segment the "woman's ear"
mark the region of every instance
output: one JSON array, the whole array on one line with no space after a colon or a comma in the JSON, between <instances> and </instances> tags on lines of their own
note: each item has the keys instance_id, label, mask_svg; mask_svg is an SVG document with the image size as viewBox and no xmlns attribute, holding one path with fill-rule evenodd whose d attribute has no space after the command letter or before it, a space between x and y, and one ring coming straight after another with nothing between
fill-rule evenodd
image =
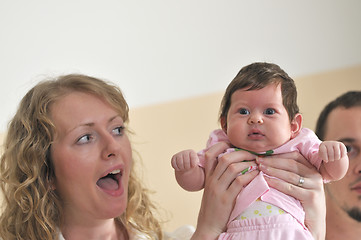
<instances>
[{"instance_id":1,"label":"woman's ear","mask_svg":"<svg viewBox=\"0 0 361 240\"><path fill-rule=\"evenodd\" d=\"M227 134L227 122L226 117L222 116L220 121L222 130Z\"/></svg>"},{"instance_id":2,"label":"woman's ear","mask_svg":"<svg viewBox=\"0 0 361 240\"><path fill-rule=\"evenodd\" d=\"M301 114L299 113L297 113L291 122L291 139L292 139L297 136L297 135L300 131L302 127L302 121L303 119Z\"/></svg>"}]
</instances>

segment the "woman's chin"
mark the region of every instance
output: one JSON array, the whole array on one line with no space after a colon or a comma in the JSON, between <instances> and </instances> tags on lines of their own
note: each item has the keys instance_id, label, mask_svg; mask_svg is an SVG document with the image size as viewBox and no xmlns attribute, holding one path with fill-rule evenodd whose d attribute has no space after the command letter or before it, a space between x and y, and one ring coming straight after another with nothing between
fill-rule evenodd
<instances>
[{"instance_id":1,"label":"woman's chin","mask_svg":"<svg viewBox=\"0 0 361 240\"><path fill-rule=\"evenodd\" d=\"M126 206L116 206L108 208L102 212L102 218L107 219L116 218L120 216L125 213L126 209Z\"/></svg>"}]
</instances>

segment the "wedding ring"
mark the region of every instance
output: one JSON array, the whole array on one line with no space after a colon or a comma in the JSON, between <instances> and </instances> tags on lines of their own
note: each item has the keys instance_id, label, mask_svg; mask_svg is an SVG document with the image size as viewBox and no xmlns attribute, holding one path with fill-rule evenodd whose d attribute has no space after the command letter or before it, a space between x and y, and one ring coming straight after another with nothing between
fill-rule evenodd
<instances>
[{"instance_id":1,"label":"wedding ring","mask_svg":"<svg viewBox=\"0 0 361 240\"><path fill-rule=\"evenodd\" d=\"M305 181L303 177L300 176L297 186L300 186L301 187Z\"/></svg>"}]
</instances>

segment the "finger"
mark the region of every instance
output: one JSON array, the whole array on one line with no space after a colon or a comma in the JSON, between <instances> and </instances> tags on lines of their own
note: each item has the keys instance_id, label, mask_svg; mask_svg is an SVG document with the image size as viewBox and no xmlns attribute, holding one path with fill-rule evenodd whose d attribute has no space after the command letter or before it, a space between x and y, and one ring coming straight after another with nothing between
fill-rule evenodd
<instances>
[{"instance_id":1,"label":"finger","mask_svg":"<svg viewBox=\"0 0 361 240\"><path fill-rule=\"evenodd\" d=\"M244 172L245 169L249 169L253 167L256 170L257 166L253 160L252 162L248 161L244 162L243 160L246 158L245 154L233 153L235 154L229 154L222 158L220 162L215 169L214 176L218 178L219 183L223 186L224 190L225 190L235 185L237 186L241 185L242 187L246 185L256 176L259 171L253 171L251 175L249 172ZM248 154L250 159L254 158L254 156ZM223 170L225 166L227 168ZM241 174L242 171L245 174ZM240 187L234 187L238 189Z\"/></svg>"},{"instance_id":2,"label":"finger","mask_svg":"<svg viewBox=\"0 0 361 240\"><path fill-rule=\"evenodd\" d=\"M327 149L325 145L321 144L319 150L319 156L324 162L328 162L329 161L327 151Z\"/></svg>"},{"instance_id":3,"label":"finger","mask_svg":"<svg viewBox=\"0 0 361 240\"><path fill-rule=\"evenodd\" d=\"M259 171L254 171L244 175L238 175L230 185L229 185L227 194L230 194L234 197L239 194L240 191L247 185L258 175Z\"/></svg>"},{"instance_id":4,"label":"finger","mask_svg":"<svg viewBox=\"0 0 361 240\"><path fill-rule=\"evenodd\" d=\"M261 164L260 163L259 168L259 169L268 175L282 180L287 183L295 186L299 185L299 183L301 176L303 177L304 181L302 185L303 188L310 189L315 187L314 185L314 181L310 181L308 177L308 176L312 176L314 175L309 172L307 175L306 173L309 169L303 165L299 165L298 167L299 167L298 171L294 172L286 170L280 169L275 168ZM313 173L317 172L315 168ZM301 173L304 172L304 174Z\"/></svg>"},{"instance_id":5,"label":"finger","mask_svg":"<svg viewBox=\"0 0 361 240\"><path fill-rule=\"evenodd\" d=\"M270 187L274 188L287 195L289 195L301 201L301 202L306 201L310 201L314 197L313 195L317 192L322 192L323 194L323 187L322 180L321 178L311 180L315 183L313 187L309 189L304 188L304 184L302 187L277 179L266 176L265 175L265 179ZM314 191L314 190L318 190L319 191ZM306 180L305 178L305 182L306 184Z\"/></svg>"},{"instance_id":6,"label":"finger","mask_svg":"<svg viewBox=\"0 0 361 240\"><path fill-rule=\"evenodd\" d=\"M274 188L287 195L291 195L297 199L302 200L299 198L302 198L306 191L307 190L303 188L278 179L272 178L265 176L265 179L270 187Z\"/></svg>"},{"instance_id":7,"label":"finger","mask_svg":"<svg viewBox=\"0 0 361 240\"><path fill-rule=\"evenodd\" d=\"M183 162L182 160L183 164L183 169L190 169L191 167L190 160L190 156L189 152L188 152L184 154L183 157Z\"/></svg>"},{"instance_id":8,"label":"finger","mask_svg":"<svg viewBox=\"0 0 361 240\"><path fill-rule=\"evenodd\" d=\"M219 160L217 165L215 169L214 170L214 174L218 179L222 177L224 174L233 178L233 179L242 171L252 165L256 166L255 162L243 162L246 160L254 160L255 156L252 154L248 152L244 151L237 151L235 152L229 153L224 155L217 160Z\"/></svg>"},{"instance_id":9,"label":"finger","mask_svg":"<svg viewBox=\"0 0 361 240\"><path fill-rule=\"evenodd\" d=\"M327 160L328 161L332 161L334 160L333 156L335 155L335 151L334 147L331 147L327 148L326 156Z\"/></svg>"},{"instance_id":10,"label":"finger","mask_svg":"<svg viewBox=\"0 0 361 240\"><path fill-rule=\"evenodd\" d=\"M269 167L273 169L284 170L282 171L275 171L271 174L277 174L277 176L275 175L271 175L271 176L278 177L283 179L288 176L284 176L285 172L289 172L297 174L299 176L308 177L309 175L313 175L313 174L316 170L316 168L311 164L308 161L304 162L305 161L301 160L305 158L300 154L298 153L291 156L295 158L288 158L284 157L287 156L282 154L268 157L258 158L257 161L259 165L263 165L263 167ZM280 175L278 175L279 172Z\"/></svg>"},{"instance_id":11,"label":"finger","mask_svg":"<svg viewBox=\"0 0 361 240\"><path fill-rule=\"evenodd\" d=\"M340 144L341 154L341 158L343 158L347 156L347 150L346 146L342 143Z\"/></svg>"},{"instance_id":12,"label":"finger","mask_svg":"<svg viewBox=\"0 0 361 240\"><path fill-rule=\"evenodd\" d=\"M225 142L219 142L208 149L205 153L205 164L204 168L206 176L212 174L217 164L217 159L218 155L222 153L229 147L231 146Z\"/></svg>"},{"instance_id":13,"label":"finger","mask_svg":"<svg viewBox=\"0 0 361 240\"><path fill-rule=\"evenodd\" d=\"M255 162L242 162L246 159L247 160L253 159L255 157L253 155L247 152L231 152L233 153L226 154L219 158L219 161L211 175L206 179L206 184L214 185L218 185L218 189L221 191L226 191L232 184L239 175L241 171L251 166L256 167ZM250 181L245 181L242 186L246 185ZM248 176L244 179L246 180L250 177ZM257 173L253 173L253 175L255 174Z\"/></svg>"},{"instance_id":14,"label":"finger","mask_svg":"<svg viewBox=\"0 0 361 240\"><path fill-rule=\"evenodd\" d=\"M246 172L243 174L240 173L246 169L252 168L252 166L255 170L257 166L254 163L250 162L236 162L231 164L227 167L227 168L219 178L218 181L222 184L223 184L225 189L229 188L235 180L236 179L244 179L245 182L244 182L242 186L244 186L248 184L249 183L248 179L251 180L254 177L249 178L249 177L254 175L255 174L260 171L256 170L251 172ZM238 178L242 176L247 176L244 178ZM214 176L217 176L217 173L215 172ZM252 175L249 174L252 173Z\"/></svg>"},{"instance_id":15,"label":"finger","mask_svg":"<svg viewBox=\"0 0 361 240\"><path fill-rule=\"evenodd\" d=\"M197 166L199 162L197 153L193 151L192 150L189 154L191 167L192 168Z\"/></svg>"},{"instance_id":16,"label":"finger","mask_svg":"<svg viewBox=\"0 0 361 240\"><path fill-rule=\"evenodd\" d=\"M173 156L171 160L171 164L173 168L177 171L181 170L180 169L177 162L177 157L175 156Z\"/></svg>"},{"instance_id":17,"label":"finger","mask_svg":"<svg viewBox=\"0 0 361 240\"><path fill-rule=\"evenodd\" d=\"M177 162L178 169L181 171L185 169L184 164L183 158L182 160L180 159L178 159Z\"/></svg>"},{"instance_id":18,"label":"finger","mask_svg":"<svg viewBox=\"0 0 361 240\"><path fill-rule=\"evenodd\" d=\"M339 144L335 145L333 149L334 153L333 158L331 161L339 160L341 157L341 149L339 145L337 145Z\"/></svg>"},{"instance_id":19,"label":"finger","mask_svg":"<svg viewBox=\"0 0 361 240\"><path fill-rule=\"evenodd\" d=\"M263 159L269 163L266 164L274 164L281 163L282 166L282 164L289 165L290 163L291 162L297 162L308 167L313 167L313 165L304 157L299 152L295 151L292 152L279 154L278 154L261 158L259 159L261 160ZM281 160L279 159L288 159L285 164L283 160Z\"/></svg>"}]
</instances>

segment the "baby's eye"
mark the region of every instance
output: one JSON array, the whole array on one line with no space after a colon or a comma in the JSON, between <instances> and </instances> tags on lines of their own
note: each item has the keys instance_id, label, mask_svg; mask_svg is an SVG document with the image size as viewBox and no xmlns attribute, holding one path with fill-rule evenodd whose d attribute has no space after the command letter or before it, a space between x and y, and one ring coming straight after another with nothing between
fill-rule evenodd
<instances>
[{"instance_id":1,"label":"baby's eye","mask_svg":"<svg viewBox=\"0 0 361 240\"><path fill-rule=\"evenodd\" d=\"M243 108L239 110L239 113L243 115L247 115L251 113L246 109Z\"/></svg>"},{"instance_id":2,"label":"baby's eye","mask_svg":"<svg viewBox=\"0 0 361 240\"><path fill-rule=\"evenodd\" d=\"M121 136L125 133L124 132L125 127L124 126L120 126L115 128L111 131L116 135Z\"/></svg>"},{"instance_id":3,"label":"baby's eye","mask_svg":"<svg viewBox=\"0 0 361 240\"><path fill-rule=\"evenodd\" d=\"M87 134L81 137L77 140L77 144L84 144L89 142L93 139L92 138L91 134Z\"/></svg>"},{"instance_id":4,"label":"baby's eye","mask_svg":"<svg viewBox=\"0 0 361 240\"><path fill-rule=\"evenodd\" d=\"M275 109L269 108L267 108L264 112L264 114L268 115L272 115L276 113Z\"/></svg>"}]
</instances>

